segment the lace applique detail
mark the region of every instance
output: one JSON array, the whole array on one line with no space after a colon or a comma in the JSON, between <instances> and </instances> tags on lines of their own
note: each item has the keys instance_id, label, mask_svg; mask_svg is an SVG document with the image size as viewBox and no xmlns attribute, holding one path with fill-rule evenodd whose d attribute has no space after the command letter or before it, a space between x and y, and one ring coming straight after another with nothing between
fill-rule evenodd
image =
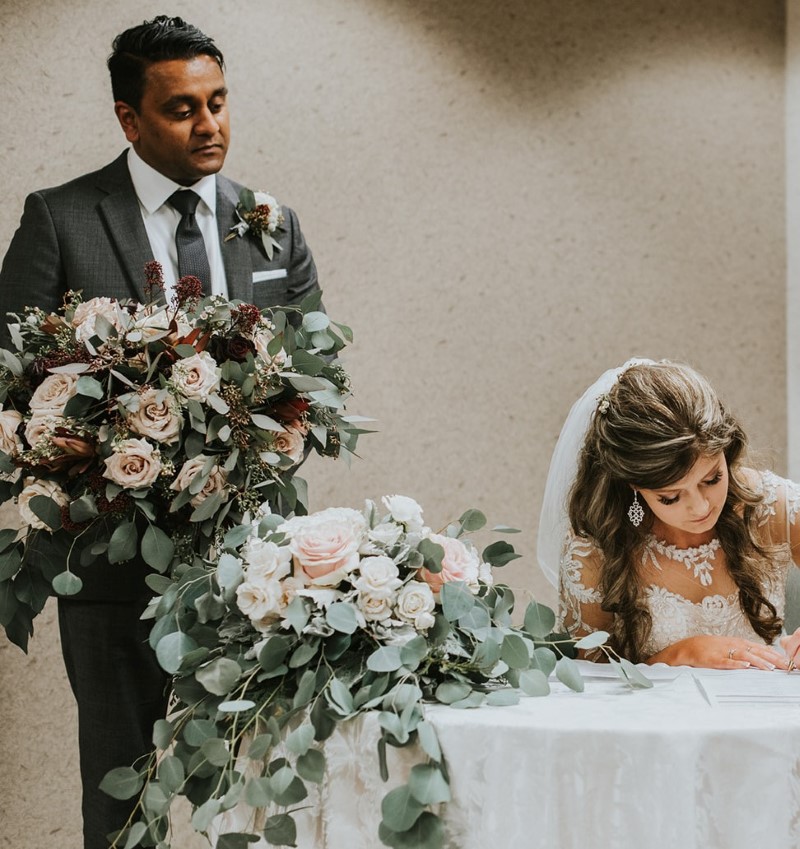
<instances>
[{"instance_id":1,"label":"lace applique detail","mask_svg":"<svg viewBox=\"0 0 800 849\"><path fill-rule=\"evenodd\" d=\"M714 568L712 563L721 544L718 538L714 538L710 542L697 547L683 549L658 540L651 534L647 537L642 554L642 562L645 566L648 561L661 572L661 567L657 560L656 553L660 554L670 560L681 563L685 566L687 570L693 571L694 577L699 579L702 586L709 586L712 581L711 572Z\"/></svg>"},{"instance_id":2,"label":"lace applique detail","mask_svg":"<svg viewBox=\"0 0 800 849\"><path fill-rule=\"evenodd\" d=\"M581 605L600 604L602 597L599 591L593 587L586 587L583 581L583 573L584 563L582 559L592 556L596 550L590 541L569 533L565 542L565 547L560 566L560 582L558 628L562 628L566 619L571 619L570 630L572 634L589 632L593 630L584 623L581 614Z\"/></svg>"},{"instance_id":3,"label":"lace applique detail","mask_svg":"<svg viewBox=\"0 0 800 849\"><path fill-rule=\"evenodd\" d=\"M757 505L756 510L757 522L759 527L763 526L772 518L776 516L776 504L778 500L778 489L783 481L776 475L768 470L761 473L761 491L763 495L763 501ZM798 509L796 505L795 514Z\"/></svg>"}]
</instances>

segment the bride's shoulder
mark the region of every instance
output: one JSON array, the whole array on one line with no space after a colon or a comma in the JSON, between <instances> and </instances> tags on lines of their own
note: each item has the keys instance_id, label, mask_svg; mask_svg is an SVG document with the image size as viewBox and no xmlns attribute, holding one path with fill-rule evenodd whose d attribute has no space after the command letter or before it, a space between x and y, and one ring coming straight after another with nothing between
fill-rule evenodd
<instances>
[{"instance_id":1,"label":"bride's shoulder","mask_svg":"<svg viewBox=\"0 0 800 849\"><path fill-rule=\"evenodd\" d=\"M793 523L800 509L800 484L780 476L770 470L757 470L750 468L740 468L737 473L743 483L761 496L761 500L756 509L759 518L763 523L773 518L786 517Z\"/></svg>"},{"instance_id":2,"label":"bride's shoulder","mask_svg":"<svg viewBox=\"0 0 800 849\"><path fill-rule=\"evenodd\" d=\"M602 556L600 550L590 538L570 531L567 537L561 564L562 571L579 572L585 577L592 576L598 577L602 563Z\"/></svg>"}]
</instances>

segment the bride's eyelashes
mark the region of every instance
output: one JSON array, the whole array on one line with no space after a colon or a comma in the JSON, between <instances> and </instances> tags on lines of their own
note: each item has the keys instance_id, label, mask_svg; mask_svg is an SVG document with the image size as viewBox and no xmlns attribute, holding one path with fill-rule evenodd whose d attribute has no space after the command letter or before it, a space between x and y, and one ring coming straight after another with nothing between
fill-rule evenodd
<instances>
[{"instance_id":1,"label":"bride's eyelashes","mask_svg":"<svg viewBox=\"0 0 800 849\"><path fill-rule=\"evenodd\" d=\"M707 486L713 486L720 482L722 478L722 470L717 470L713 477L703 481L703 484ZM659 502L665 505L671 505L677 503L679 499L679 494L673 497L659 496L658 497Z\"/></svg>"}]
</instances>

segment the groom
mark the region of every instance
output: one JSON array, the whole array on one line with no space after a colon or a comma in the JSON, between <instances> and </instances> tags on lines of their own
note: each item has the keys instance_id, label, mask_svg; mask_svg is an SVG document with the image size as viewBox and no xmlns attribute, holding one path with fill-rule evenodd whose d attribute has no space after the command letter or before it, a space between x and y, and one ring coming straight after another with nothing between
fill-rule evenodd
<instances>
[{"instance_id":1,"label":"groom","mask_svg":"<svg viewBox=\"0 0 800 849\"><path fill-rule=\"evenodd\" d=\"M318 288L315 266L293 211L283 207L284 224L273 234L280 247L269 260L259 239L247 233L226 238L239 220L234 210L242 187L221 176L230 136L223 56L213 40L181 19L161 16L118 35L108 62L117 119L131 147L106 167L60 186L31 194L0 271L0 346L8 348L10 341L5 315L31 305L55 312L68 290L82 290L84 299L100 296L144 300L145 264L154 258L162 264L167 288L187 272L201 278L206 291L266 307L296 303ZM78 708L80 760L83 794L84 849L107 849L106 835L124 825L133 804L113 800L97 788L108 769L131 764L151 749L152 723L166 712L166 679L147 644L148 627L138 619L148 596L144 563L96 563L78 571L85 585L78 596L59 599L58 607L63 656Z\"/></svg>"}]
</instances>

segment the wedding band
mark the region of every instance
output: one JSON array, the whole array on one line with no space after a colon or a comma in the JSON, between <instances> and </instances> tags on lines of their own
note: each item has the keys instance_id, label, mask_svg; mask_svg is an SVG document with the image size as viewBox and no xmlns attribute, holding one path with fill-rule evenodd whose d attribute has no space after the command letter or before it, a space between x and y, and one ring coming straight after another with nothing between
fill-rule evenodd
<instances>
[{"instance_id":1,"label":"wedding band","mask_svg":"<svg viewBox=\"0 0 800 849\"><path fill-rule=\"evenodd\" d=\"M729 660L733 659L736 650L735 648L731 648L728 652L728 656L727 654Z\"/></svg>"},{"instance_id":2,"label":"wedding band","mask_svg":"<svg viewBox=\"0 0 800 849\"><path fill-rule=\"evenodd\" d=\"M752 653L753 649L752 647L748 647L746 651L748 652L746 653Z\"/></svg>"},{"instance_id":3,"label":"wedding band","mask_svg":"<svg viewBox=\"0 0 800 849\"><path fill-rule=\"evenodd\" d=\"M791 672L792 671L797 668L796 667L796 666L794 658L791 658L789 662L787 671Z\"/></svg>"}]
</instances>

